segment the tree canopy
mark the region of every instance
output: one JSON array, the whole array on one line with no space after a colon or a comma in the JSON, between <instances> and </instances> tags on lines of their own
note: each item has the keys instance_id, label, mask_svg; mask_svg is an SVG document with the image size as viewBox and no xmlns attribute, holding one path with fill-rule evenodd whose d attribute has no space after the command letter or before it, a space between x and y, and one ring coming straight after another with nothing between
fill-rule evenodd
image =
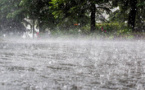
<instances>
[{"instance_id":1,"label":"tree canopy","mask_svg":"<svg viewBox=\"0 0 145 90\"><path fill-rule=\"evenodd\" d=\"M7 27L13 27L19 29L23 27L22 23L26 17L33 20L38 22L36 23L42 33L46 27L47 28L53 29L56 27L62 27L66 29L74 28L74 24L80 24L80 27L86 26L86 25L90 24L90 31L93 32L96 30L96 20L100 19L97 15L102 15L105 11L109 13L111 12L111 8L118 7L120 9L110 14L110 18L109 21L114 20L114 21L123 22L127 21L128 23L128 27L134 30L135 27L138 27L144 24L145 13L144 8L145 10L145 1L143 0L94 0L0 0L0 29L2 30L7 29L11 29Z\"/></svg>"},{"instance_id":2,"label":"tree canopy","mask_svg":"<svg viewBox=\"0 0 145 90\"><path fill-rule=\"evenodd\" d=\"M118 14L120 18L120 15L123 15L124 19L122 20L126 21L124 20L128 21L128 26L130 29L131 27L134 32L135 29L133 28L135 28L138 22L142 22L143 21L145 17L144 16L144 11L145 7L144 9L145 1L143 0L112 0L112 5L113 7L117 7L118 6L120 8L119 13L121 14Z\"/></svg>"}]
</instances>

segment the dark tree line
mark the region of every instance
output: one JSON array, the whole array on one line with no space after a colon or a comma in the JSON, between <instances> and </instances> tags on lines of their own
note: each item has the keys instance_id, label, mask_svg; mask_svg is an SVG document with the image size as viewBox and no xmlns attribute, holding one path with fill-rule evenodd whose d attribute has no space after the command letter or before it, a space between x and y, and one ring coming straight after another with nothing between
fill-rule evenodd
<instances>
[{"instance_id":1,"label":"dark tree line","mask_svg":"<svg viewBox=\"0 0 145 90\"><path fill-rule=\"evenodd\" d=\"M33 20L36 25L35 21L37 21L37 25L42 33L46 27L47 28L54 29L54 28L59 26L60 27L68 28L75 23L80 23L82 27L83 26L90 24L90 31L93 32L96 30L96 19L98 20L97 14L102 14L104 10L105 11L109 13L111 12L111 8L119 7L120 9L116 12L113 13L116 14L116 13L121 16L116 17L112 17L119 21L123 20L123 22L126 21L128 22L128 27L135 31L134 27L142 25L137 23L141 22L143 26L145 15L145 1L143 0L0 0L0 29L11 29L7 27L10 27L20 29L20 28L24 28L21 22L23 22L25 17ZM123 17L123 19L121 18L119 17Z\"/></svg>"}]
</instances>

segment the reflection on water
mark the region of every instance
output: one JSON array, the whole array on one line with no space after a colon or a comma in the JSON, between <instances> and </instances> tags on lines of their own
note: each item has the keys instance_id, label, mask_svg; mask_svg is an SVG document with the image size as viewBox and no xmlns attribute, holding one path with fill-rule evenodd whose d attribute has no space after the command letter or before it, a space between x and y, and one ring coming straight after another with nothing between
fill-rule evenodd
<instances>
[{"instance_id":1,"label":"reflection on water","mask_svg":"<svg viewBox=\"0 0 145 90\"><path fill-rule=\"evenodd\" d=\"M145 43L142 41L94 41L96 40L90 41L80 40L62 41L64 40L58 41L52 41L47 40L45 41L37 40L39 41L34 40L30 40L20 41L10 40L12 41L6 42L7 41L0 42L0 86L1 90L138 90L144 90L145 86Z\"/></svg>"}]
</instances>

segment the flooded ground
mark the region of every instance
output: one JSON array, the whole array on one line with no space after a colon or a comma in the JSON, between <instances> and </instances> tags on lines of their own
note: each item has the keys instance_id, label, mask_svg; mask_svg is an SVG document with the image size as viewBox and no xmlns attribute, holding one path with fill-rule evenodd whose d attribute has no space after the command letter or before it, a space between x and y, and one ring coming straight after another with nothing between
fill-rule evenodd
<instances>
[{"instance_id":1,"label":"flooded ground","mask_svg":"<svg viewBox=\"0 0 145 90\"><path fill-rule=\"evenodd\" d=\"M4 41L0 41L0 89L3 90L138 90L144 90L145 86L145 41L108 41L86 40L42 40L44 41L38 40L6 40Z\"/></svg>"}]
</instances>

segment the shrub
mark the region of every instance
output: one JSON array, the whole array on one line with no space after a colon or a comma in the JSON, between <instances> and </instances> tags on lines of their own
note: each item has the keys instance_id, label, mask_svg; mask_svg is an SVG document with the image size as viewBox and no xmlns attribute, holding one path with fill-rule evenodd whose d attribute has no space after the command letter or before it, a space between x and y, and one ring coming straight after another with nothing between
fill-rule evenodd
<instances>
[{"instance_id":1,"label":"shrub","mask_svg":"<svg viewBox=\"0 0 145 90\"><path fill-rule=\"evenodd\" d=\"M119 30L123 29L127 27L125 23L114 22L110 23L100 23L96 24L97 31L98 30L101 32L105 32L109 34L111 34L117 32Z\"/></svg>"}]
</instances>

